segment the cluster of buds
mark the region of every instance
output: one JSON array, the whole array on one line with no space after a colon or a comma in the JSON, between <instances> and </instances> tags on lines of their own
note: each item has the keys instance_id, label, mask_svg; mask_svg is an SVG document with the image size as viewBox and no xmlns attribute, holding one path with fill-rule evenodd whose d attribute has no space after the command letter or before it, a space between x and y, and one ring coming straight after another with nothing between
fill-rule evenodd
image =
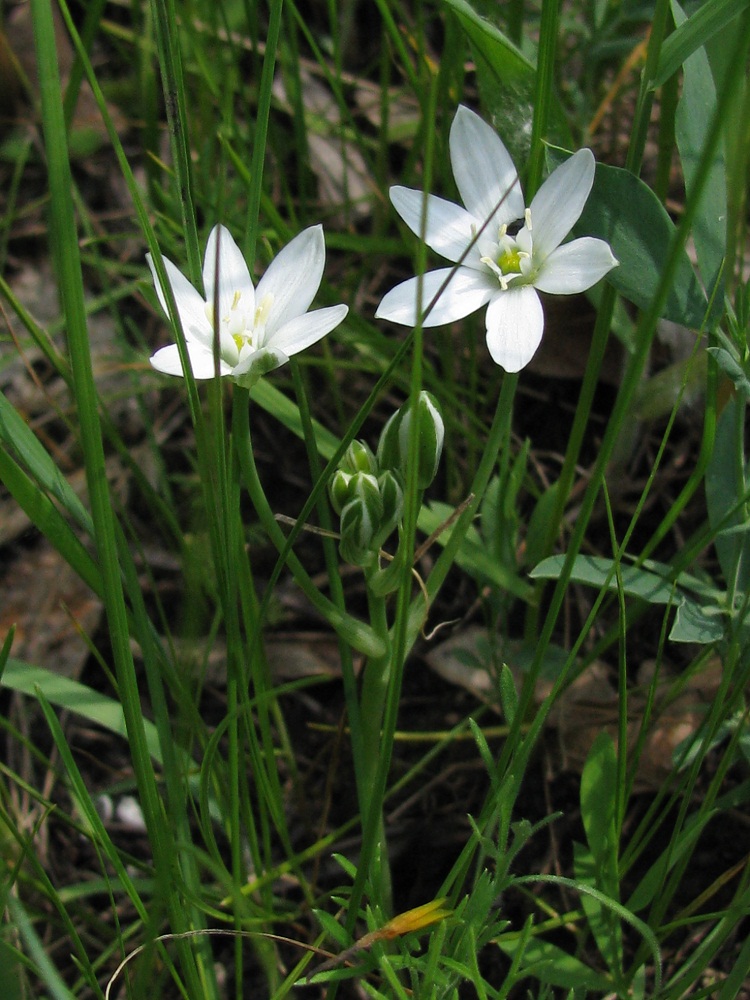
<instances>
[{"instance_id":1,"label":"cluster of buds","mask_svg":"<svg viewBox=\"0 0 750 1000\"><path fill-rule=\"evenodd\" d=\"M347 563L365 567L373 564L383 543L402 521L412 412L407 403L391 417L383 429L376 455L365 442L353 440L344 455L331 481L329 490L332 504L340 519L340 554ZM444 433L442 417L435 398L422 391L415 408L419 425L417 485L420 490L427 488L435 477L442 450Z\"/></svg>"},{"instance_id":2,"label":"cluster of buds","mask_svg":"<svg viewBox=\"0 0 750 1000\"><path fill-rule=\"evenodd\" d=\"M403 511L403 488L399 477L389 470L380 471L378 460L366 443L354 439L348 447L330 484L331 502L340 519L340 552L343 559L353 565L367 566L373 562L382 544L400 523Z\"/></svg>"}]
</instances>

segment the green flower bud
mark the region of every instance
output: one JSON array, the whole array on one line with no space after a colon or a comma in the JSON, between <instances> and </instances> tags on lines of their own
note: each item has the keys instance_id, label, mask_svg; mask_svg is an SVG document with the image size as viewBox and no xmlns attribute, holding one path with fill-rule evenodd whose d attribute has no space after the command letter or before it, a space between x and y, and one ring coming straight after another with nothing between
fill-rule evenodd
<instances>
[{"instance_id":1,"label":"green flower bud","mask_svg":"<svg viewBox=\"0 0 750 1000\"><path fill-rule=\"evenodd\" d=\"M378 546L376 540L383 516L383 505L377 480L371 475L361 472L353 476L349 485L351 499L345 505L341 511L340 520L340 542L339 547L342 558L349 564L366 566L375 558Z\"/></svg>"},{"instance_id":2,"label":"green flower bud","mask_svg":"<svg viewBox=\"0 0 750 1000\"><path fill-rule=\"evenodd\" d=\"M376 476L378 471L376 458L370 447L364 442L357 440L353 440L343 455L338 467L329 484L329 492L333 509L340 515L344 506L351 500L354 494L350 489L351 482L359 473Z\"/></svg>"},{"instance_id":3,"label":"green flower bud","mask_svg":"<svg viewBox=\"0 0 750 1000\"><path fill-rule=\"evenodd\" d=\"M339 468L344 471L353 474L360 472L376 475L378 470L376 458L372 450L365 442L356 439L351 441L339 464Z\"/></svg>"},{"instance_id":4,"label":"green flower bud","mask_svg":"<svg viewBox=\"0 0 750 1000\"><path fill-rule=\"evenodd\" d=\"M399 475L387 469L377 478L383 511L379 530L374 541L379 549L390 535L399 525L403 517L404 497Z\"/></svg>"},{"instance_id":5,"label":"green flower bud","mask_svg":"<svg viewBox=\"0 0 750 1000\"><path fill-rule=\"evenodd\" d=\"M339 468L334 474L329 483L329 493L332 505L336 513L340 515L343 508L350 499L349 490L349 485L354 475Z\"/></svg>"},{"instance_id":6,"label":"green flower bud","mask_svg":"<svg viewBox=\"0 0 750 1000\"><path fill-rule=\"evenodd\" d=\"M419 489L426 489L432 482L436 474L442 452L444 437L444 425L440 409L436 399L429 392L421 391L417 401L416 412L418 424L418 465L417 482ZM407 475L410 430L412 413L407 402L389 419L382 431L377 452L377 459L381 470L391 469L401 473L405 479Z\"/></svg>"}]
</instances>

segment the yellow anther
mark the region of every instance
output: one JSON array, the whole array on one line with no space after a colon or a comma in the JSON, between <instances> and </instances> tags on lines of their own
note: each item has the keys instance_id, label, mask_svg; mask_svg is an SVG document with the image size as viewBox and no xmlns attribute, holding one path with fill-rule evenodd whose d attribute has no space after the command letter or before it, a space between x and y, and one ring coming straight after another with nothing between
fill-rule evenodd
<instances>
[{"instance_id":1,"label":"yellow anther","mask_svg":"<svg viewBox=\"0 0 750 1000\"><path fill-rule=\"evenodd\" d=\"M263 327L267 322L273 303L273 295L269 293L263 299L256 309L255 313L254 322L255 327Z\"/></svg>"}]
</instances>

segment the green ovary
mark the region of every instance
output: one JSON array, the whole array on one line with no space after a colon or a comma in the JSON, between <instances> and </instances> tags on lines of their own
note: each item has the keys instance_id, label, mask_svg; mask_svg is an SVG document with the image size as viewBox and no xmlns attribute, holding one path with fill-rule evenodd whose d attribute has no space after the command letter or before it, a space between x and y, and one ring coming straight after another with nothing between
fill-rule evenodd
<instances>
[{"instance_id":1,"label":"green ovary","mask_svg":"<svg viewBox=\"0 0 750 1000\"><path fill-rule=\"evenodd\" d=\"M521 263L522 252L515 248L509 249L499 256L497 263L498 267L504 275L513 274L520 274L522 270ZM523 256L527 256L525 253Z\"/></svg>"}]
</instances>

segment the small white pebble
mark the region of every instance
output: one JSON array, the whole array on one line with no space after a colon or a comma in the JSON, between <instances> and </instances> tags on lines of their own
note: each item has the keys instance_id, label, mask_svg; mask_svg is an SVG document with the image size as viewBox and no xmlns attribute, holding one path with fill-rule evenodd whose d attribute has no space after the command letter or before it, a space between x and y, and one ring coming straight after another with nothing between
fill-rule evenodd
<instances>
[{"instance_id":1,"label":"small white pebble","mask_svg":"<svg viewBox=\"0 0 750 1000\"><path fill-rule=\"evenodd\" d=\"M112 797L106 794L102 794L94 798L94 803L97 813L104 824L111 822L114 812L114 807Z\"/></svg>"},{"instance_id":2,"label":"small white pebble","mask_svg":"<svg viewBox=\"0 0 750 1000\"><path fill-rule=\"evenodd\" d=\"M115 812L115 818L128 830L132 832L142 833L146 833L146 826L141 808L136 799L132 796L124 796L118 803Z\"/></svg>"}]
</instances>

